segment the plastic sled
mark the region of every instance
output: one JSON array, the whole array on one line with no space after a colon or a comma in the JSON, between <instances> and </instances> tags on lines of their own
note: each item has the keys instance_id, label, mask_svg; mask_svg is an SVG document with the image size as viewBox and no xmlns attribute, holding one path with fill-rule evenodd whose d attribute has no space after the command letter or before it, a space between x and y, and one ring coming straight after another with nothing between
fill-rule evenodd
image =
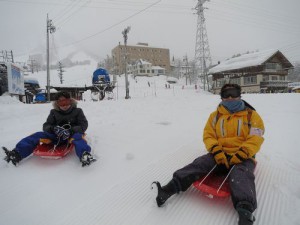
<instances>
[{"instance_id":1,"label":"plastic sled","mask_svg":"<svg viewBox=\"0 0 300 225\"><path fill-rule=\"evenodd\" d=\"M228 174L221 174L223 175L213 173L208 176L209 177L203 178L193 183L193 186L205 194L210 198L216 197L225 198L230 196L230 192L229 183L225 176Z\"/></svg>"},{"instance_id":2,"label":"plastic sled","mask_svg":"<svg viewBox=\"0 0 300 225\"><path fill-rule=\"evenodd\" d=\"M63 144L55 147L53 144L41 144L37 146L33 152L34 155L39 156L43 158L54 159L59 159L65 156L69 153L74 149L74 145L72 144L66 143L68 144Z\"/></svg>"}]
</instances>

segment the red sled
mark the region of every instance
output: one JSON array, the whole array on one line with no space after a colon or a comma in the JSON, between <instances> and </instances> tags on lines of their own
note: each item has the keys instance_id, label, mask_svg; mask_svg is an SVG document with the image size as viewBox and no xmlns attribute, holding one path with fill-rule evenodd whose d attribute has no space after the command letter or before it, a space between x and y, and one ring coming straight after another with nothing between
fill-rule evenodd
<instances>
[{"instance_id":1,"label":"red sled","mask_svg":"<svg viewBox=\"0 0 300 225\"><path fill-rule=\"evenodd\" d=\"M230 170L228 174L220 174L214 173L215 166L205 177L193 183L193 186L197 189L204 193L210 198L216 197L223 198L229 197L231 195L230 192L228 177L232 169Z\"/></svg>"},{"instance_id":2,"label":"red sled","mask_svg":"<svg viewBox=\"0 0 300 225\"><path fill-rule=\"evenodd\" d=\"M41 143L43 144L38 145L33 152L34 155L39 156L43 158L54 159L59 159L65 156L69 153L74 149L74 145L69 143L57 146L55 146L52 144L47 144Z\"/></svg>"}]
</instances>

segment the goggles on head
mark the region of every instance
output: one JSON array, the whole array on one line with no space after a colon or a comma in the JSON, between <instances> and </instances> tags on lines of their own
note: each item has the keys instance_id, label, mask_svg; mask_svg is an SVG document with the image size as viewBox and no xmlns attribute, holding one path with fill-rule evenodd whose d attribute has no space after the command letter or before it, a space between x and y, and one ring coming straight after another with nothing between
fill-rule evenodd
<instances>
[{"instance_id":1,"label":"goggles on head","mask_svg":"<svg viewBox=\"0 0 300 225\"><path fill-rule=\"evenodd\" d=\"M59 107L62 107L71 105L71 100L69 99L63 98L65 99L61 99L57 100L57 103Z\"/></svg>"},{"instance_id":2,"label":"goggles on head","mask_svg":"<svg viewBox=\"0 0 300 225\"><path fill-rule=\"evenodd\" d=\"M230 97L235 98L237 98L241 96L241 95L240 91L234 88L230 88L223 90L221 93L221 98L224 98L225 99Z\"/></svg>"}]
</instances>

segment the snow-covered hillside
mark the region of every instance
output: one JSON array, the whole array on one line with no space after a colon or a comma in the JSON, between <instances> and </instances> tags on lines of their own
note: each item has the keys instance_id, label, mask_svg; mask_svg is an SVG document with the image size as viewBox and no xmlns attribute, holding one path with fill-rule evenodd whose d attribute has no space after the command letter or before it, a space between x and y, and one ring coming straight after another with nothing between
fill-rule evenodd
<instances>
[{"instance_id":1,"label":"snow-covered hillside","mask_svg":"<svg viewBox=\"0 0 300 225\"><path fill-rule=\"evenodd\" d=\"M182 89L182 85L176 84L169 89L165 88L165 77L161 77L130 79L130 99L125 101L124 77L118 77L118 86L115 90L115 99L98 102L83 101L78 104L84 111L89 122L87 133L88 140L98 161L89 167L82 168L74 152L59 160L48 160L32 156L22 161L17 167L0 160L0 175L1 179L0 192L0 225L97 225L164 225L168 224L177 225L187 224L194 225L236 224L237 216L232 207L230 199L210 199L191 187L187 192L171 198L163 208L157 208L155 200L157 188L151 189L151 182L158 180L164 184L170 179L174 171L190 162L198 156L206 152L202 140L203 129L209 115L216 107L220 100L218 96L188 87ZM242 97L255 107L264 120L266 129L265 142L257 157L256 179L258 200L258 208L255 213L257 225L280 225L285 224L294 225L299 224L300 216L298 212L300 207L300 157L298 132L299 128L300 94L246 94ZM12 149L18 140L27 135L40 130L51 108L51 104L35 104L28 105L9 100L9 97L0 97L0 129L1 145ZM95 68L82 66L67 73L66 80L80 80L83 70L90 79L90 72ZM0 151L0 157L4 158L4 153Z\"/></svg>"}]
</instances>

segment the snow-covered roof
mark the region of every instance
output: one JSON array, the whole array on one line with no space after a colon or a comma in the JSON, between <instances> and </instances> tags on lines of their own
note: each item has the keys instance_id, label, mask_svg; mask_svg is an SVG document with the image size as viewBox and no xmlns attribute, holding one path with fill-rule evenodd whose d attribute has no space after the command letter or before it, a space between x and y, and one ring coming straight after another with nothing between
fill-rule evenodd
<instances>
[{"instance_id":1,"label":"snow-covered roof","mask_svg":"<svg viewBox=\"0 0 300 225\"><path fill-rule=\"evenodd\" d=\"M238 69L255 66L263 64L265 62L271 57L279 51L277 50L272 50L274 49L270 50L260 51L252 53L244 54L238 57L232 58L229 59L225 61L210 69L209 72L210 74L225 71L233 70Z\"/></svg>"},{"instance_id":2,"label":"snow-covered roof","mask_svg":"<svg viewBox=\"0 0 300 225\"><path fill-rule=\"evenodd\" d=\"M300 89L300 86L296 86L292 88L292 90L296 90Z\"/></svg>"},{"instance_id":3,"label":"snow-covered roof","mask_svg":"<svg viewBox=\"0 0 300 225\"><path fill-rule=\"evenodd\" d=\"M24 83L39 84L38 80L36 79L38 78L24 76Z\"/></svg>"},{"instance_id":4,"label":"snow-covered roof","mask_svg":"<svg viewBox=\"0 0 300 225\"><path fill-rule=\"evenodd\" d=\"M165 69L165 68L158 66L152 66L152 69L156 69L157 70L161 69Z\"/></svg>"},{"instance_id":5,"label":"snow-covered roof","mask_svg":"<svg viewBox=\"0 0 300 225\"><path fill-rule=\"evenodd\" d=\"M145 60L141 59L140 58L137 62L137 64L139 64L146 65L146 64L150 65L151 63Z\"/></svg>"}]
</instances>

